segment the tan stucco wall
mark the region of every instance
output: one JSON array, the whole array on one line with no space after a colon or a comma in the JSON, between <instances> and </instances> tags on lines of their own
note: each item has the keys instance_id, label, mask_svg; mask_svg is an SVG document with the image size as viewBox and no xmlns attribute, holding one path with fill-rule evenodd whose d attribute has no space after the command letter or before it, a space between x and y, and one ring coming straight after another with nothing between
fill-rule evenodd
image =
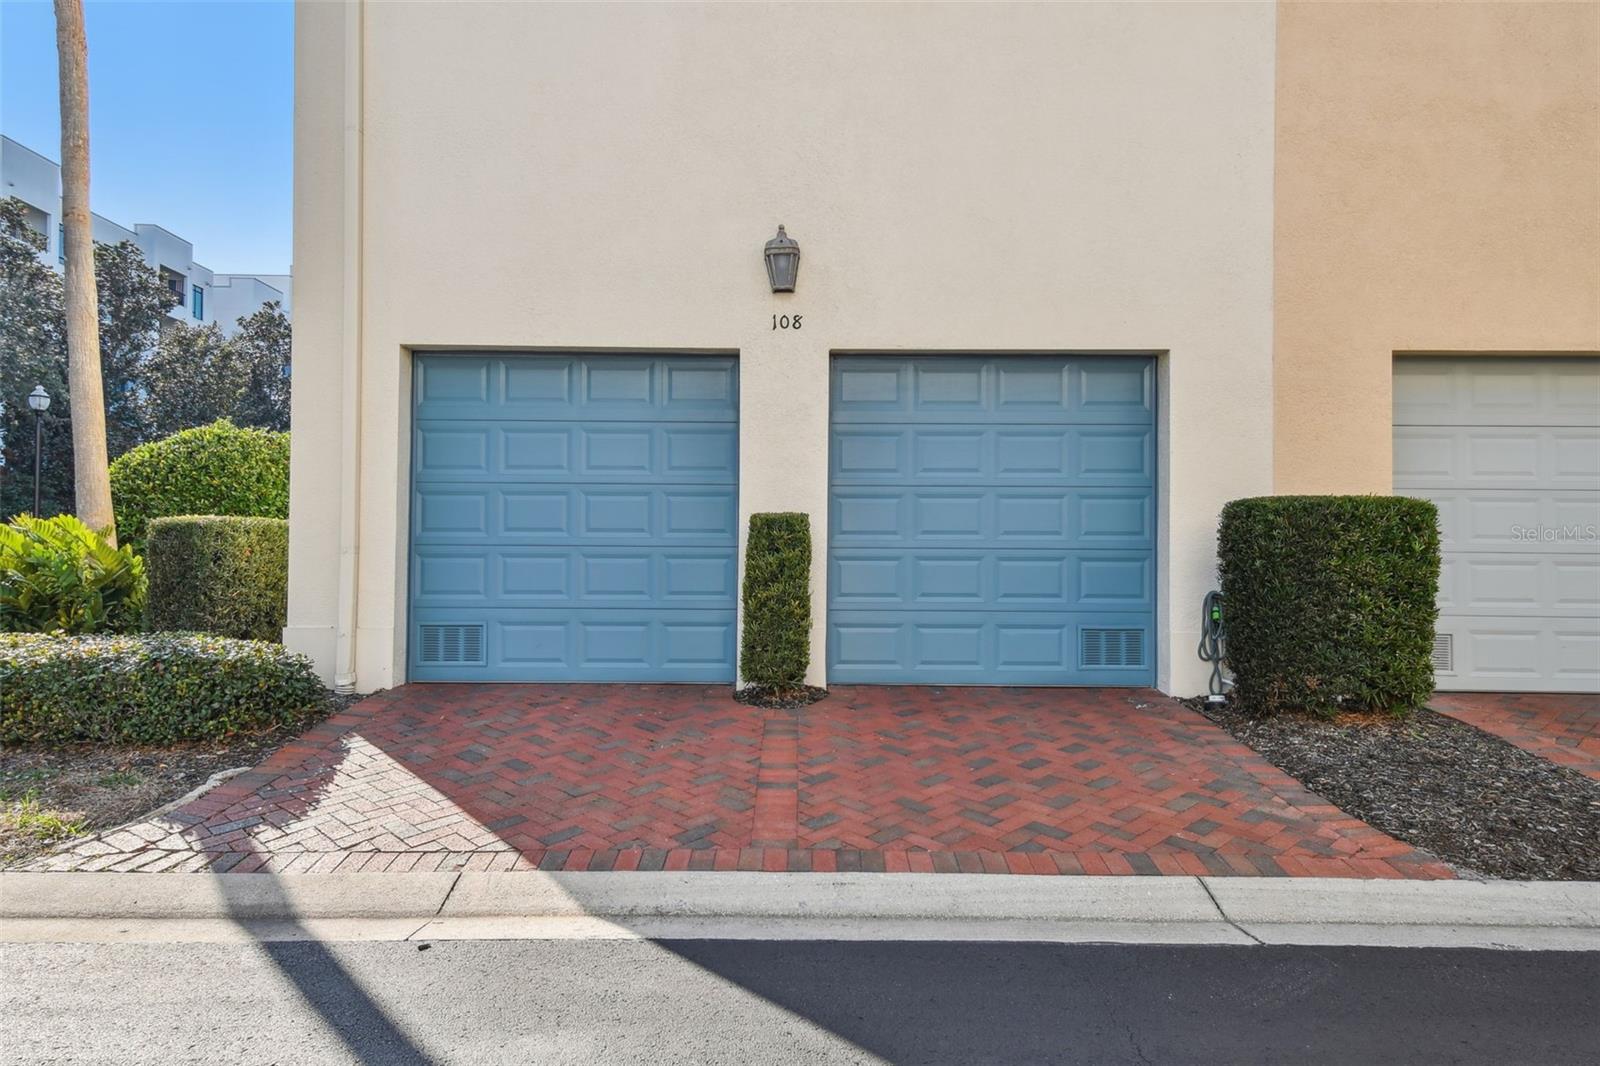
<instances>
[{"instance_id":1,"label":"tan stucco wall","mask_svg":"<svg viewBox=\"0 0 1600 1066\"><path fill-rule=\"evenodd\" d=\"M812 681L824 681L829 352L896 349L1161 352L1158 678L1169 691L1200 691L1205 675L1194 655L1200 599L1214 583L1214 522L1224 501L1271 490L1271 246L1274 8L1270 5L569 5L369 3L361 37L360 203L337 209L327 192L302 187L296 254L296 460L291 520L303 524L291 586L291 644L316 649L340 625L338 597L338 510L359 490L355 675L363 691L404 678L409 351L437 347L714 349L738 351L741 367L741 511L802 510L814 516ZM302 366L359 358L359 454L339 449L339 389L305 394ZM302 95L339 94L340 72L302 3L299 71ZM769 293L759 252L780 221L804 247L798 293ZM355 164L326 117L296 133L301 176ZM311 262L359 263L357 335L333 306L353 292L300 281ZM801 332L772 333L773 311L805 315ZM331 247L355 215L360 231L355 252Z\"/></svg>"},{"instance_id":2,"label":"tan stucco wall","mask_svg":"<svg viewBox=\"0 0 1600 1066\"><path fill-rule=\"evenodd\" d=\"M1389 492L1392 480L1391 387L1396 352L1502 353L1600 351L1600 3L1282 3L1278 20L1275 275L1276 487L1279 492Z\"/></svg>"}]
</instances>

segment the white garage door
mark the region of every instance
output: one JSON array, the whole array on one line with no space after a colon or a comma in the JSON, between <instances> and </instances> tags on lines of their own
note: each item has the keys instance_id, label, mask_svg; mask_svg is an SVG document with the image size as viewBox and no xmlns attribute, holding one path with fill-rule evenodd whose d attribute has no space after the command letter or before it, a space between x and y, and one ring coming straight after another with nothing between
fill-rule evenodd
<instances>
[{"instance_id":1,"label":"white garage door","mask_svg":"<svg viewBox=\"0 0 1600 1066\"><path fill-rule=\"evenodd\" d=\"M1477 358L1409 357L1396 360L1394 388L1394 491L1435 501L1440 510L1443 556L1435 660L1437 687L1447 690L1600 691L1600 358Z\"/></svg>"}]
</instances>

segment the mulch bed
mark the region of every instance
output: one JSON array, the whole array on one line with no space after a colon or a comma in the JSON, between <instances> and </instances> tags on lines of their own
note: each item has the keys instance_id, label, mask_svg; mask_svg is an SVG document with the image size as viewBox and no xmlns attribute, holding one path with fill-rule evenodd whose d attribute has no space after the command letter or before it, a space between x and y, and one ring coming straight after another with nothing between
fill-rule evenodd
<instances>
[{"instance_id":1,"label":"mulch bed","mask_svg":"<svg viewBox=\"0 0 1600 1066\"><path fill-rule=\"evenodd\" d=\"M752 685L735 691L734 698L737 702L766 709L795 709L817 702L829 694L825 688L810 686L801 686L797 688L781 688L773 686L756 686Z\"/></svg>"},{"instance_id":2,"label":"mulch bed","mask_svg":"<svg viewBox=\"0 0 1600 1066\"><path fill-rule=\"evenodd\" d=\"M82 833L95 833L132 821L204 784L214 773L235 768L251 767L325 717L349 706L361 697L330 694L325 707L310 718L262 732L164 747L117 744L0 745L0 799L8 804L25 796L36 797L40 809L60 813L69 822L83 821ZM0 818L0 867L22 862L63 842L59 839L43 841Z\"/></svg>"},{"instance_id":3,"label":"mulch bed","mask_svg":"<svg viewBox=\"0 0 1600 1066\"><path fill-rule=\"evenodd\" d=\"M1347 714L1331 720L1305 715L1250 716L1227 704L1213 706L1198 698L1187 703L1320 796L1376 828L1467 870L1505 879L1600 880L1600 783L1573 769L1557 765L1455 719L1424 709L1406 717Z\"/></svg>"}]
</instances>

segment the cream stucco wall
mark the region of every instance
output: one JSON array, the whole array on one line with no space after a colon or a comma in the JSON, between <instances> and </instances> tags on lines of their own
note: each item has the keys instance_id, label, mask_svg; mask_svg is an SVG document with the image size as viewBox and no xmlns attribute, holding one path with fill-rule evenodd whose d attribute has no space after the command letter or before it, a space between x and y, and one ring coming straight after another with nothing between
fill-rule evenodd
<instances>
[{"instance_id":1,"label":"cream stucco wall","mask_svg":"<svg viewBox=\"0 0 1600 1066\"><path fill-rule=\"evenodd\" d=\"M371 3L351 25L314 4L300 6L294 473L290 643L315 652L328 675L345 670L336 634L354 626L354 684L365 691L404 679L409 352L429 348L624 348L738 351L741 367L740 511L801 510L814 515L812 681L824 681L828 362L832 351L915 350L1159 352L1161 423L1158 677L1167 690L1193 693L1205 684L1194 650L1200 598L1214 583L1214 530L1222 503L1272 487L1271 245L1274 19L1272 5L573 5ZM769 293L759 252L782 221L805 253L797 294ZM772 312L804 314L803 330L773 333ZM359 197L334 196L339 174L358 178ZM352 577L353 603L341 605L341 560ZM335 115L356 97L355 121Z\"/></svg>"},{"instance_id":2,"label":"cream stucco wall","mask_svg":"<svg viewBox=\"0 0 1600 1066\"><path fill-rule=\"evenodd\" d=\"M341 521L350 517L354 499L340 458L345 442L346 374L356 364L346 322L353 322L357 293L346 285L357 272L346 260L358 212L353 210L359 175L357 104L353 58L359 35L359 9L331 3L306 3L296 10L294 280L311 298L297 310L292 326L291 455L290 591L285 643L315 659L326 681L333 682L342 642L348 651L350 627L339 622L350 617L350 595L341 596L341 558L353 562L353 551L341 551L349 536ZM340 681L353 685L348 667ZM345 580L342 586L353 592L353 581Z\"/></svg>"},{"instance_id":3,"label":"cream stucco wall","mask_svg":"<svg viewBox=\"0 0 1600 1066\"><path fill-rule=\"evenodd\" d=\"M1278 8L1276 286L1276 488L1282 492L1390 492L1392 481L1392 370L1395 353L1550 353L1600 350L1600 3L1286 3Z\"/></svg>"}]
</instances>

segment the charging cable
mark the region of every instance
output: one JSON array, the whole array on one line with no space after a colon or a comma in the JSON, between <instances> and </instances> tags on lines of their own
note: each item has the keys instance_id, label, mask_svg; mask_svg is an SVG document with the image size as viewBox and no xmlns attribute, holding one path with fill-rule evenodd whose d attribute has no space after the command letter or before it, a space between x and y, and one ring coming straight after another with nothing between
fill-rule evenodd
<instances>
[{"instance_id":1,"label":"charging cable","mask_svg":"<svg viewBox=\"0 0 1600 1066\"><path fill-rule=\"evenodd\" d=\"M1225 655L1226 633L1223 617L1221 592L1215 590L1207 593L1203 602L1203 614L1201 634L1198 650L1198 658L1212 664L1211 676L1208 688L1208 703L1224 703L1226 687L1230 684L1223 678L1222 663Z\"/></svg>"}]
</instances>

